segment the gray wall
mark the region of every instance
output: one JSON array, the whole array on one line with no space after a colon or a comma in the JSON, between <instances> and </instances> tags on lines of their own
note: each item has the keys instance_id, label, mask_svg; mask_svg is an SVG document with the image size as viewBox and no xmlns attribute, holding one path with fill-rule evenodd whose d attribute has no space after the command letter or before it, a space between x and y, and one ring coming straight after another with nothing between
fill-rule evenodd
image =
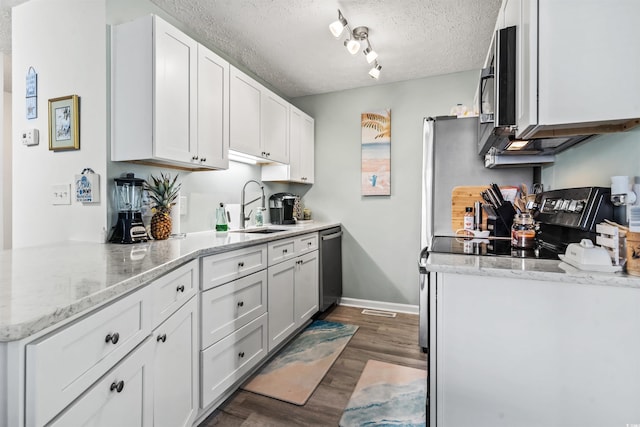
<instances>
[{"instance_id":1,"label":"gray wall","mask_svg":"<svg viewBox=\"0 0 640 427\"><path fill-rule=\"evenodd\" d=\"M478 80L477 70L436 77L293 99L293 103L315 118L315 183L305 196L305 206L311 209L315 219L338 221L344 226L343 253L344 297L405 304L418 304L418 278L417 259L419 252L422 137L422 119L426 116L447 115L458 102L471 107ZM361 153L360 148L360 116L362 112L390 108L392 120L391 153L391 197L361 197L360 180Z\"/></svg>"}]
</instances>

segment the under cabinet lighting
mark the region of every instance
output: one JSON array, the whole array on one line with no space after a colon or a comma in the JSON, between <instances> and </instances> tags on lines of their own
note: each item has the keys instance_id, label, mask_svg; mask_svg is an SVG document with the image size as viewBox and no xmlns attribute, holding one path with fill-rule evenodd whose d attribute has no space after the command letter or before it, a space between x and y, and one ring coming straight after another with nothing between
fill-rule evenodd
<instances>
[{"instance_id":1,"label":"under cabinet lighting","mask_svg":"<svg viewBox=\"0 0 640 427\"><path fill-rule=\"evenodd\" d=\"M241 162L241 163L250 164L254 165L258 163L257 159L252 156L243 154L244 153L233 152L229 152L228 156L230 161Z\"/></svg>"},{"instance_id":2,"label":"under cabinet lighting","mask_svg":"<svg viewBox=\"0 0 640 427\"><path fill-rule=\"evenodd\" d=\"M531 141L527 140L514 140L507 146L506 150L511 151L521 150L525 148L529 143Z\"/></svg>"}]
</instances>

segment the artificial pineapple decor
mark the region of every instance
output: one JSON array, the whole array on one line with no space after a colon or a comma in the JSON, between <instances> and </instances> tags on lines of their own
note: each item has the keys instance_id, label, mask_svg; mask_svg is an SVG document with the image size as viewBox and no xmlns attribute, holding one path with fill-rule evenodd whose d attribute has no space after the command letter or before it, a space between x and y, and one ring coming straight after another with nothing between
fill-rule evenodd
<instances>
[{"instance_id":1,"label":"artificial pineapple decor","mask_svg":"<svg viewBox=\"0 0 640 427\"><path fill-rule=\"evenodd\" d=\"M153 238L157 240L163 240L168 238L171 234L172 227L171 210L174 205L180 189L181 183L176 183L178 176L177 174L172 180L170 174L161 173L159 178L151 175L151 182L145 180L145 189L152 201L153 214L150 226L150 232Z\"/></svg>"}]
</instances>

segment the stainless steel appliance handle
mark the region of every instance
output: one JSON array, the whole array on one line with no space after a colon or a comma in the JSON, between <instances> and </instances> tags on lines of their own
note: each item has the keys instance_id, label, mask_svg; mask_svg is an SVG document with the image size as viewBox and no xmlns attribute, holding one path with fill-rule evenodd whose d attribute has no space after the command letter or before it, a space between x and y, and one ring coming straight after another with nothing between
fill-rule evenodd
<instances>
[{"instance_id":1,"label":"stainless steel appliance handle","mask_svg":"<svg viewBox=\"0 0 640 427\"><path fill-rule=\"evenodd\" d=\"M342 236L343 232L341 231L339 232L327 235L322 236L322 240L324 241L334 239Z\"/></svg>"}]
</instances>

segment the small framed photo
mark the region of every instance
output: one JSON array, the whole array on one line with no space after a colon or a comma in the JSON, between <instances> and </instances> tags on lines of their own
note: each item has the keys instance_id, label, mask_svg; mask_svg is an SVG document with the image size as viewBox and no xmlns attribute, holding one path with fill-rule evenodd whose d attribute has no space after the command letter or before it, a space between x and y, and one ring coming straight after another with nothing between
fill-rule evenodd
<instances>
[{"instance_id":1,"label":"small framed photo","mask_svg":"<svg viewBox=\"0 0 640 427\"><path fill-rule=\"evenodd\" d=\"M54 151L69 150L78 150L80 146L79 124L80 120L79 99L78 95L71 95L69 96L49 99L49 149Z\"/></svg>"}]
</instances>

